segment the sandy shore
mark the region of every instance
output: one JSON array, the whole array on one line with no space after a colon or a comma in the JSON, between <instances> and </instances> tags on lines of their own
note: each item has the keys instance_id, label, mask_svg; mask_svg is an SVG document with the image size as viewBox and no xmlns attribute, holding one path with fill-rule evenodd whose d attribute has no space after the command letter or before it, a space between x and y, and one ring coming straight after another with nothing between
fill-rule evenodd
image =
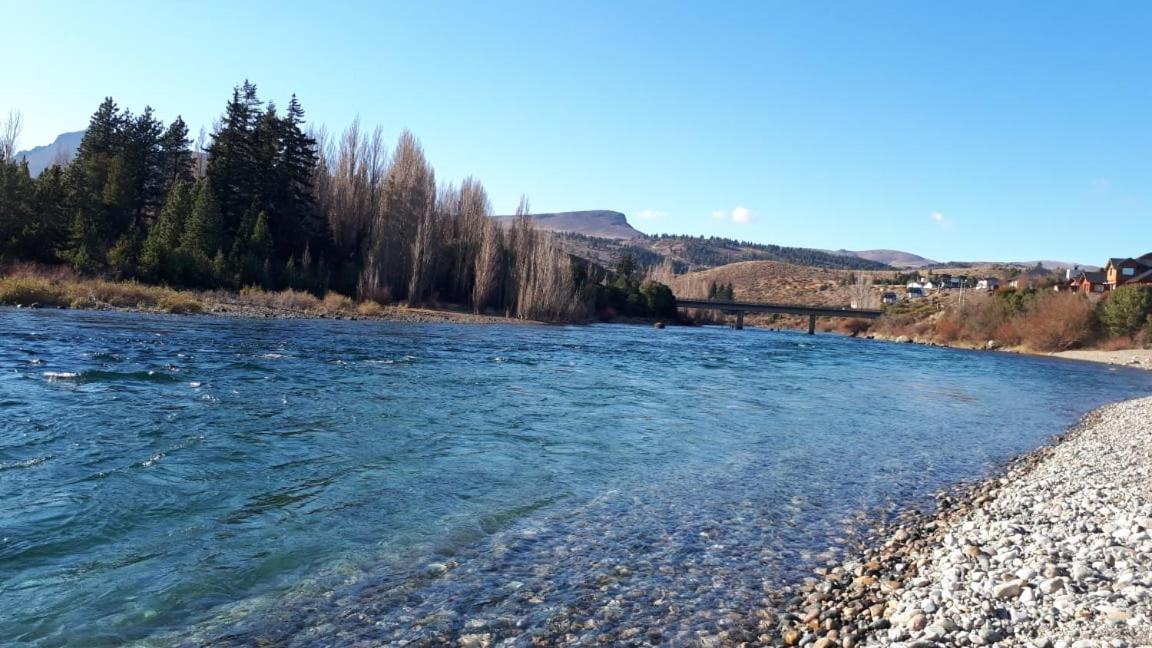
<instances>
[{"instance_id":1,"label":"sandy shore","mask_svg":"<svg viewBox=\"0 0 1152 648\"><path fill-rule=\"evenodd\" d=\"M1052 356L1070 359L1090 361L1109 364L1130 366L1148 369L1152 369L1152 349L1132 349L1130 350L1109 351L1095 350L1078 350L1053 353Z\"/></svg>"},{"instance_id":2,"label":"sandy shore","mask_svg":"<svg viewBox=\"0 0 1152 648\"><path fill-rule=\"evenodd\" d=\"M777 645L809 645L819 648L868 645L917 647L986 645L1072 648L1152 646L1152 397L1102 407L1054 444L1015 460L1001 475L959 493L940 495L938 511L929 517L915 514L887 529L855 559L816 570L815 577L788 593L782 614L766 614L761 642Z\"/></svg>"}]
</instances>

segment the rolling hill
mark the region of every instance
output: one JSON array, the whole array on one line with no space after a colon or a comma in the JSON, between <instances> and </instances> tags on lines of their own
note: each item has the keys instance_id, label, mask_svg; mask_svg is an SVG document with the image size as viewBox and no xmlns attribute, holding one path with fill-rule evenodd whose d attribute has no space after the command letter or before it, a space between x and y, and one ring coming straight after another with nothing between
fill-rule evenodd
<instances>
[{"instance_id":1,"label":"rolling hill","mask_svg":"<svg viewBox=\"0 0 1152 648\"><path fill-rule=\"evenodd\" d=\"M915 268L939 264L938 262L912 253L896 250L883 249L859 251L841 250L831 252L834 254L859 258L879 262L893 267L906 268Z\"/></svg>"},{"instance_id":2,"label":"rolling hill","mask_svg":"<svg viewBox=\"0 0 1152 648\"><path fill-rule=\"evenodd\" d=\"M555 232L566 232L607 239L625 240L645 236L640 232L632 227L623 213L607 210L586 210L566 212L531 214L530 219L540 229ZM495 216L496 219L509 223L514 216Z\"/></svg>"}]
</instances>

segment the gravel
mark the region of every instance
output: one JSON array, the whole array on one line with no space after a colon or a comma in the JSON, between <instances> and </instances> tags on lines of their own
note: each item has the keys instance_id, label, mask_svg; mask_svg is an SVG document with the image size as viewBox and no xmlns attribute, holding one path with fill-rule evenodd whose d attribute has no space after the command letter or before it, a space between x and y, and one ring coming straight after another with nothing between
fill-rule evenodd
<instances>
[{"instance_id":1,"label":"gravel","mask_svg":"<svg viewBox=\"0 0 1152 648\"><path fill-rule=\"evenodd\" d=\"M761 628L760 642L773 645L870 646L1026 646L1060 648L1152 646L1152 397L1101 407L1053 445L1016 460L1001 475L959 493L939 495L939 510L933 515L909 514L852 560L817 570L817 576L791 591L775 627Z\"/></svg>"}]
</instances>

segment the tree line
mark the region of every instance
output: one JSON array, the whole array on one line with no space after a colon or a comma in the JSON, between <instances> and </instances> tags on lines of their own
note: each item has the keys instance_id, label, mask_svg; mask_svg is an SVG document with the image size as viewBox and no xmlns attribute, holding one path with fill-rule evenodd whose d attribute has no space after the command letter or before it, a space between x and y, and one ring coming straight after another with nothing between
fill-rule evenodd
<instances>
[{"instance_id":1,"label":"tree line","mask_svg":"<svg viewBox=\"0 0 1152 648\"><path fill-rule=\"evenodd\" d=\"M193 148L186 123L179 117L164 125L149 107L137 115L106 98L95 112L74 160L48 168L35 179L14 155L19 120L0 133L0 260L69 265L78 272L190 288L237 288L255 285L271 291L290 288L322 294L328 290L387 303L452 304L528 319L566 321L589 317L611 282L611 273L564 252L552 236L533 227L523 198L515 219L505 226L492 219L489 199L481 181L468 177L458 184L438 182L417 138L405 130L389 152L380 128L366 132L357 121L337 135L307 129L301 104L293 95L284 110L259 98L256 86L246 81L235 88L209 138Z\"/></svg>"}]
</instances>

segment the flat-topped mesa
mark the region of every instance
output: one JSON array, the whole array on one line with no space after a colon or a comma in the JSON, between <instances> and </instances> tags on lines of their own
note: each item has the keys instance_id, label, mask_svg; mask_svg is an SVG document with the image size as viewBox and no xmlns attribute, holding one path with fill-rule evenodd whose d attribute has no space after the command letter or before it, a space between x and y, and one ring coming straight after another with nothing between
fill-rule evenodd
<instances>
[{"instance_id":1,"label":"flat-topped mesa","mask_svg":"<svg viewBox=\"0 0 1152 648\"><path fill-rule=\"evenodd\" d=\"M536 226L546 231L567 232L596 237L625 240L643 236L641 232L632 227L623 213L609 210L584 210L565 212L530 214L529 217ZM504 223L510 223L515 216L503 215L494 217Z\"/></svg>"}]
</instances>

